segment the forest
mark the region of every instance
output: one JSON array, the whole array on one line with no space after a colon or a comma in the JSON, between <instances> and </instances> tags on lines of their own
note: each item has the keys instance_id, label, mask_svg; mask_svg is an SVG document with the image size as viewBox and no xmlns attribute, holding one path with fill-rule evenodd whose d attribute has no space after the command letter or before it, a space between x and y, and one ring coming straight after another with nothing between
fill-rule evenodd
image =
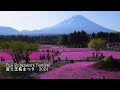
<instances>
[{"instance_id":1,"label":"forest","mask_svg":"<svg viewBox=\"0 0 120 90\"><path fill-rule=\"evenodd\" d=\"M120 33L115 33L101 32L89 34L86 32L82 30L83 31L74 31L73 33L61 35L39 35L35 36L27 35L0 35L0 42L7 41L19 41L31 43L46 44L62 45L69 47L85 47L87 46L89 41L92 39L100 38L108 41L108 43L115 43L120 42Z\"/></svg>"}]
</instances>

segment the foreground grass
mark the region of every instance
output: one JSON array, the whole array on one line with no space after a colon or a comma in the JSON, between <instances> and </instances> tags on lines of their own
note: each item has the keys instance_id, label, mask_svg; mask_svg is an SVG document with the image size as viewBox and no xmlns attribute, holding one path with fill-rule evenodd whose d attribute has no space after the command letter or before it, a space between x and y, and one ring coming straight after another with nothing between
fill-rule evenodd
<instances>
[{"instance_id":1,"label":"foreground grass","mask_svg":"<svg viewBox=\"0 0 120 90\"><path fill-rule=\"evenodd\" d=\"M28 78L30 78L29 74L34 72L28 71L24 72L26 71L6 71L6 63L2 63L4 64L0 64L0 79L19 79L26 76L27 74ZM41 62L30 62L30 64L39 63ZM20 62L22 64L25 62Z\"/></svg>"}]
</instances>

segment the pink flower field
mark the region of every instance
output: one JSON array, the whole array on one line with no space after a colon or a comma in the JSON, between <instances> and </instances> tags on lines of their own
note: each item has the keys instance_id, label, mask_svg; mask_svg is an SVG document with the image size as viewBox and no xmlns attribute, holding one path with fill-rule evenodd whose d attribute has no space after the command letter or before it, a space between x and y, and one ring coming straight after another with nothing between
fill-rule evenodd
<instances>
[{"instance_id":1,"label":"pink flower field","mask_svg":"<svg viewBox=\"0 0 120 90\"><path fill-rule=\"evenodd\" d=\"M6 60L12 60L12 57L8 54L4 52L1 52L0 55L0 57L2 57Z\"/></svg>"},{"instance_id":2,"label":"pink flower field","mask_svg":"<svg viewBox=\"0 0 120 90\"><path fill-rule=\"evenodd\" d=\"M92 56L92 52L94 51L91 51L87 52L66 52L60 53L62 54L54 58L57 59L59 57L62 59L60 60L65 60L67 56L68 61L69 60L86 60L88 56Z\"/></svg>"},{"instance_id":3,"label":"pink flower field","mask_svg":"<svg viewBox=\"0 0 120 90\"><path fill-rule=\"evenodd\" d=\"M45 52L47 51L43 52L42 51L43 49L39 49L41 50L40 51L32 53L30 56L30 58L31 60L35 59L33 60L39 59L39 56L42 55L46 55L50 54L48 55L52 56L56 53L52 52L50 51L54 50L55 51L59 51L62 53L60 55L55 57L56 60L59 56L61 60L65 60L67 56L68 61L69 60L85 60L88 58L86 57L91 57L93 52L95 52L89 48L53 48L55 49L52 48L50 49L45 49L43 50L51 50L49 51L51 52ZM111 51L107 51L104 50L99 52L102 53L103 53L104 56L111 56L112 54L113 58L118 59L120 59L120 52ZM9 54L1 52L0 54L0 58L1 56L6 60L12 60L12 58Z\"/></svg>"},{"instance_id":4,"label":"pink flower field","mask_svg":"<svg viewBox=\"0 0 120 90\"><path fill-rule=\"evenodd\" d=\"M42 55L46 55L50 54L48 55L53 56L55 54L51 52L35 52L31 54L30 57L31 60L35 60L41 58L38 56ZM9 54L5 53L0 53L0 57L2 57L6 60L12 60L12 58Z\"/></svg>"},{"instance_id":5,"label":"pink flower field","mask_svg":"<svg viewBox=\"0 0 120 90\"><path fill-rule=\"evenodd\" d=\"M93 52L95 51L88 51L84 52L63 52L58 56L54 58L57 59L59 57L62 59L60 60L65 60L67 56L68 61L69 60L85 60L88 58L86 57L91 57ZM111 56L112 54L113 58L118 59L120 59L120 52L110 51L102 51L99 53L103 53L104 56Z\"/></svg>"},{"instance_id":6,"label":"pink flower field","mask_svg":"<svg viewBox=\"0 0 120 90\"><path fill-rule=\"evenodd\" d=\"M95 65L95 62L75 62L77 63L67 64L58 68L56 68L50 71L44 73L37 76L35 77L38 79L92 79L90 78L97 79L103 79L103 77L104 75L106 79L120 79L120 71L117 72L113 71L113 72L102 70L95 69L93 66L94 63Z\"/></svg>"},{"instance_id":7,"label":"pink flower field","mask_svg":"<svg viewBox=\"0 0 120 90\"><path fill-rule=\"evenodd\" d=\"M39 59L40 57L38 56L43 55L48 55L49 53L49 56L53 56L55 54L51 52L35 52L30 55L30 59Z\"/></svg>"},{"instance_id":8,"label":"pink flower field","mask_svg":"<svg viewBox=\"0 0 120 90\"><path fill-rule=\"evenodd\" d=\"M114 51L100 51L102 52L104 56L108 56L112 55L114 57L112 58L119 59L120 59L120 52Z\"/></svg>"}]
</instances>

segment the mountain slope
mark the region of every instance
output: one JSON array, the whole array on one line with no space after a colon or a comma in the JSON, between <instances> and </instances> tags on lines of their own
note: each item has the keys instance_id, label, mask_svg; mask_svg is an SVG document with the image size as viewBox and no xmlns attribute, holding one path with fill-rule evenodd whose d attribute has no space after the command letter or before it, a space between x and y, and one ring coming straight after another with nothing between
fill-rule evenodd
<instances>
[{"instance_id":1,"label":"mountain slope","mask_svg":"<svg viewBox=\"0 0 120 90\"><path fill-rule=\"evenodd\" d=\"M94 33L92 32L96 33L101 31L104 32L116 32L114 30L108 29L97 24L84 17L80 15L76 15L72 17L63 21L64 22L61 22L53 26L43 30L40 32L42 33L57 34L65 34L70 33L75 31L79 31L83 30L87 32L88 33Z\"/></svg>"}]
</instances>

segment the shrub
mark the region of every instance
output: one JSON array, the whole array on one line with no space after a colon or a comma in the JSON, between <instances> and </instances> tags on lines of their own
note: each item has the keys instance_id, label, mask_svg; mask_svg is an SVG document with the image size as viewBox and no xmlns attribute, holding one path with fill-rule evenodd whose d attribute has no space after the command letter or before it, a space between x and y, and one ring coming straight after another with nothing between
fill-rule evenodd
<instances>
[{"instance_id":1,"label":"shrub","mask_svg":"<svg viewBox=\"0 0 120 90\"><path fill-rule=\"evenodd\" d=\"M119 61L115 59L110 56L108 57L106 57L97 62L94 66L95 68L109 70L118 70L119 69L120 71L120 62Z\"/></svg>"}]
</instances>

